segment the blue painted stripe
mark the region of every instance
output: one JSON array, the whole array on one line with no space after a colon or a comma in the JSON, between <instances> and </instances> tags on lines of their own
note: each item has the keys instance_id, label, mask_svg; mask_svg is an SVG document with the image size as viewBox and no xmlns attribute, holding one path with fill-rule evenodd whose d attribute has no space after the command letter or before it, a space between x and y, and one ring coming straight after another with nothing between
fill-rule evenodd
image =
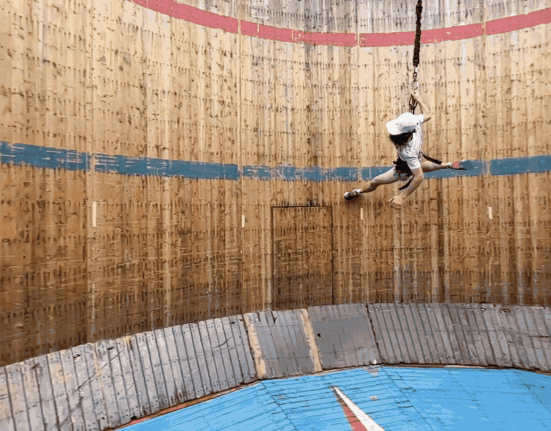
<instances>
[{"instance_id":1,"label":"blue painted stripe","mask_svg":"<svg viewBox=\"0 0 551 431\"><path fill-rule=\"evenodd\" d=\"M34 167L41 168L74 170L90 170L90 158L88 154L79 152L75 150L71 150L49 147L19 144L11 144L0 141L0 162L4 164L27 165Z\"/></svg>"},{"instance_id":2,"label":"blue painted stripe","mask_svg":"<svg viewBox=\"0 0 551 431\"><path fill-rule=\"evenodd\" d=\"M358 181L359 177L358 173L359 169L354 167L343 167L326 169L318 166L301 168L287 165L282 165L272 168L265 166L252 166L248 165L243 167L242 177L247 178L265 180L276 179L290 181L309 181L313 182L330 181Z\"/></svg>"},{"instance_id":3,"label":"blue painted stripe","mask_svg":"<svg viewBox=\"0 0 551 431\"><path fill-rule=\"evenodd\" d=\"M492 175L510 175L530 173L542 173L551 171L551 155L542 155L538 156L515 158L495 159L490 162L490 171Z\"/></svg>"},{"instance_id":4,"label":"blue painted stripe","mask_svg":"<svg viewBox=\"0 0 551 431\"><path fill-rule=\"evenodd\" d=\"M243 177L248 178L258 179L265 180L270 180L272 177L272 169L268 166L254 166L248 165L243 167L242 173Z\"/></svg>"},{"instance_id":5,"label":"blue painted stripe","mask_svg":"<svg viewBox=\"0 0 551 431\"><path fill-rule=\"evenodd\" d=\"M385 166L381 167L368 167L362 168L361 174L363 180L368 180L374 178L379 175L386 172L394 167L392 166Z\"/></svg>"},{"instance_id":6,"label":"blue painted stripe","mask_svg":"<svg viewBox=\"0 0 551 431\"><path fill-rule=\"evenodd\" d=\"M223 179L236 180L240 177L237 165L233 164L225 164L202 162L182 161L151 158L137 158L122 156L121 155L113 156L102 154L98 154L94 156L96 160L95 170L98 172L112 172L125 175L152 175L174 177L181 177L197 179Z\"/></svg>"},{"instance_id":7,"label":"blue painted stripe","mask_svg":"<svg viewBox=\"0 0 551 431\"><path fill-rule=\"evenodd\" d=\"M66 149L20 144L10 144L0 141L0 163L6 164L27 165L39 168L77 170L91 170L91 158L95 159L95 171L107 173L111 172L123 175L148 175L197 179L218 179L237 180L244 178L264 180L307 181L315 182L328 181L351 182L371 179L388 170L393 166L323 168L318 166L300 168L288 165L281 165L276 167L247 165L240 170L236 164L172 160L153 158L130 157L121 155L91 154ZM512 175L551 172L551 155L543 155L530 157L499 159L489 161L477 160L470 161L471 169L462 171L444 170L427 173L426 178L440 178L471 177L485 175Z\"/></svg>"}]
</instances>

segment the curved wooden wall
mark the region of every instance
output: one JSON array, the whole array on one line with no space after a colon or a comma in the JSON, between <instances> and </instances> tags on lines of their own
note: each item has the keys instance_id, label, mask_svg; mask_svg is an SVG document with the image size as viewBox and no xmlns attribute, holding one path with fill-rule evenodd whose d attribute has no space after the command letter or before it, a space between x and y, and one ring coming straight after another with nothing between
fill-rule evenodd
<instances>
[{"instance_id":1,"label":"curved wooden wall","mask_svg":"<svg viewBox=\"0 0 551 431\"><path fill-rule=\"evenodd\" d=\"M0 428L4 431L66 429L104 430L111 429L177 405L181 408L210 398L214 395L260 380L295 376L342 368L397 364L429 366L484 366L523 369L549 373L551 369L551 308L520 306L505 307L488 304L414 304L374 303L319 306L293 310L257 312L180 325L73 347L0 368Z\"/></svg>"},{"instance_id":2,"label":"curved wooden wall","mask_svg":"<svg viewBox=\"0 0 551 431\"><path fill-rule=\"evenodd\" d=\"M78 0L74 2L4 0L1 5L0 204L2 219L0 230L0 365L89 342L187 322L257 310L355 302L431 301L550 305L551 249L549 190L549 59L550 3L545 1L426 1L420 73L422 94L435 113L425 129L425 151L438 158L474 160L476 168L471 174L429 178L400 212L385 205L394 192L393 186L345 205L341 195L390 165L395 155L385 136L384 123L405 108L410 71L414 2L355 1L324 10L323 2L200 2L184 5L168 0L144 2Z\"/></svg>"}]
</instances>

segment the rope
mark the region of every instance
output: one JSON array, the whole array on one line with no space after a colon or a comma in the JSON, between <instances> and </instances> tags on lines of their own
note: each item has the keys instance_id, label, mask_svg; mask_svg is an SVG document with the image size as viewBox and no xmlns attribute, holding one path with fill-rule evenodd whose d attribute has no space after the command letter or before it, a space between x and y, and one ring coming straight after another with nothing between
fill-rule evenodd
<instances>
[{"instance_id":1,"label":"rope","mask_svg":"<svg viewBox=\"0 0 551 431\"><path fill-rule=\"evenodd\" d=\"M422 0L418 0L416 7L416 29L414 46L413 61L413 66L414 68L412 85L414 89L418 88L418 84L417 80L418 74L418 68L420 55L421 35L421 19L423 6L422 5ZM410 96L409 107L413 114L417 105L417 101Z\"/></svg>"}]
</instances>

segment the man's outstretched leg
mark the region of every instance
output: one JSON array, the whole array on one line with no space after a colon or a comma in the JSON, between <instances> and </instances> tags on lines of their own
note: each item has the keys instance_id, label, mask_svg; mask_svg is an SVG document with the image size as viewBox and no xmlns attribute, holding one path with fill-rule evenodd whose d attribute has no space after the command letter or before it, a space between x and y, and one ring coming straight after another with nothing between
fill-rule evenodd
<instances>
[{"instance_id":1,"label":"man's outstretched leg","mask_svg":"<svg viewBox=\"0 0 551 431\"><path fill-rule=\"evenodd\" d=\"M394 168L384 173L379 175L368 182L364 188L359 189L355 189L351 191L344 194L345 199L348 200L354 199L362 194L372 192L381 185L394 183L399 180L399 176L396 172Z\"/></svg>"},{"instance_id":2,"label":"man's outstretched leg","mask_svg":"<svg viewBox=\"0 0 551 431\"><path fill-rule=\"evenodd\" d=\"M439 164L423 158L421 165L424 173L442 169L465 170L469 168L468 162L464 161L463 162L459 161L443 163Z\"/></svg>"}]
</instances>

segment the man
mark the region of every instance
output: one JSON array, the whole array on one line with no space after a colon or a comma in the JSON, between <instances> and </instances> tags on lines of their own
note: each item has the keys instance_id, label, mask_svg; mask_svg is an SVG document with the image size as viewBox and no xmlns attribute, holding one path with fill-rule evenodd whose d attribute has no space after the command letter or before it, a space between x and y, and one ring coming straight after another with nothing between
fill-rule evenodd
<instances>
[{"instance_id":1,"label":"man","mask_svg":"<svg viewBox=\"0 0 551 431\"><path fill-rule=\"evenodd\" d=\"M393 207L398 208L402 206L405 199L415 191L424 179L424 173L441 169L449 169L462 170L466 169L465 164L458 161L451 163L444 163L425 155L421 152L422 142L422 133L421 124L429 120L431 115L427 106L420 98L417 91L412 91L411 96L417 101L421 111L421 115L417 115L407 112L386 123L389 136L397 151L398 157L392 169L370 180L364 188L345 193L344 197L348 200L355 198L364 193L371 193L380 185L393 183L399 180L408 181L405 186L401 187L398 194L389 201Z\"/></svg>"}]
</instances>

